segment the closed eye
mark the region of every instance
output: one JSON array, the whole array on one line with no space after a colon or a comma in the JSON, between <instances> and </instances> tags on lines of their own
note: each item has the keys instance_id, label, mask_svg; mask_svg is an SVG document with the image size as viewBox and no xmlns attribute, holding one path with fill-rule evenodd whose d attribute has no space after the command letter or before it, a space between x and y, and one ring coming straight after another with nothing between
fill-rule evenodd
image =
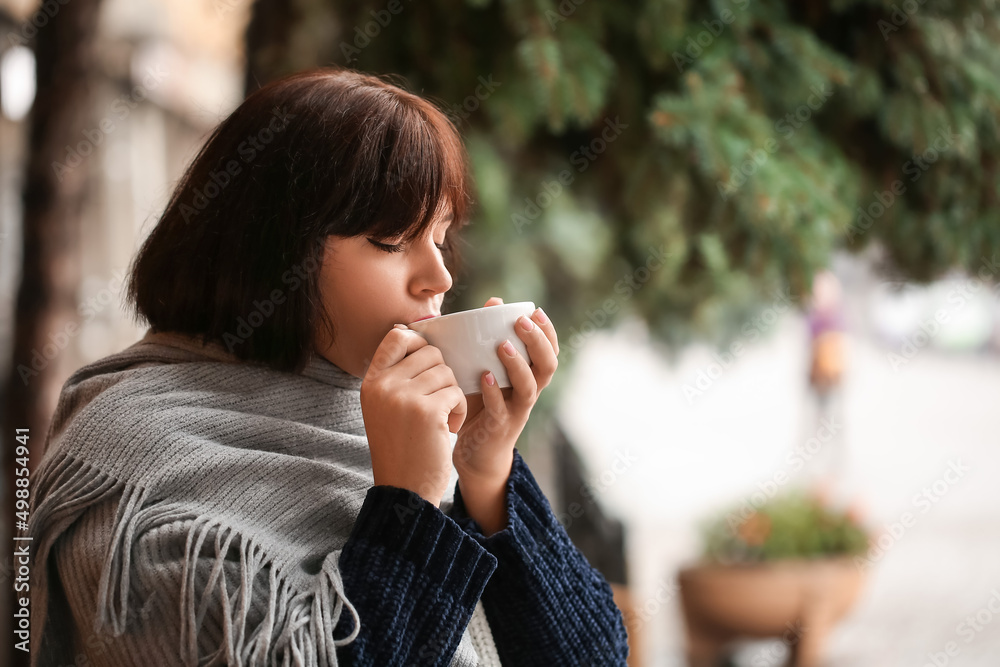
<instances>
[{"instance_id":1,"label":"closed eye","mask_svg":"<svg viewBox=\"0 0 1000 667\"><path fill-rule=\"evenodd\" d=\"M393 253L402 252L406 247L402 244L387 244L381 243L369 238L368 241L377 248L386 252ZM443 252L447 251L447 248L445 244L434 244L438 249Z\"/></svg>"},{"instance_id":2,"label":"closed eye","mask_svg":"<svg viewBox=\"0 0 1000 667\"><path fill-rule=\"evenodd\" d=\"M404 246L401 244L385 244L381 243L369 238L368 241L377 248L381 250L386 252L395 253L400 252L404 250Z\"/></svg>"}]
</instances>

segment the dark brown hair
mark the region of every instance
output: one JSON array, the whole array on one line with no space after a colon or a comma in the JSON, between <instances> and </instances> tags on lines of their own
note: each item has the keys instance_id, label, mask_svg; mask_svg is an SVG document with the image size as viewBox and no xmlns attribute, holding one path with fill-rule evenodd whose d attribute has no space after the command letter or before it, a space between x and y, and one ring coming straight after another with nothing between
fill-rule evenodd
<instances>
[{"instance_id":1,"label":"dark brown hair","mask_svg":"<svg viewBox=\"0 0 1000 667\"><path fill-rule=\"evenodd\" d=\"M163 214L134 259L128 279L127 301L136 318L145 318L153 331L174 331L221 343L241 359L257 361L281 370L300 372L311 354L316 326L321 322L333 336L336 328L322 308L318 283L326 238L330 235L353 236L365 234L375 239L409 242L420 237L444 203L456 217L445 236L445 263L453 277L462 269L456 234L467 223L473 195L467 155L455 127L434 104L382 78L344 69L323 68L296 74L270 83L253 93L213 131L176 187Z\"/></svg>"}]
</instances>

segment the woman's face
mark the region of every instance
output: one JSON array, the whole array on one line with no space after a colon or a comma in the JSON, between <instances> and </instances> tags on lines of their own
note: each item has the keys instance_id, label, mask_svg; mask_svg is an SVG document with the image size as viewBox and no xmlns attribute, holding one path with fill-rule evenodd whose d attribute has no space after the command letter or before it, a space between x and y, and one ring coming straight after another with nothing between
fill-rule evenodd
<instances>
[{"instance_id":1,"label":"woman's face","mask_svg":"<svg viewBox=\"0 0 1000 667\"><path fill-rule=\"evenodd\" d=\"M407 245L399 245L400 251L391 252L370 242L366 235L355 237L330 236L327 240L323 263L320 274L320 289L324 307L335 328L333 340L322 325L318 326L316 337L317 352L335 365L356 377L363 378L379 344L396 323L408 324L428 315L440 315L444 295L452 286L452 279L444 263L442 251L437 247L444 242L445 233L451 221L451 215L447 213L438 216L422 237Z\"/></svg>"}]
</instances>

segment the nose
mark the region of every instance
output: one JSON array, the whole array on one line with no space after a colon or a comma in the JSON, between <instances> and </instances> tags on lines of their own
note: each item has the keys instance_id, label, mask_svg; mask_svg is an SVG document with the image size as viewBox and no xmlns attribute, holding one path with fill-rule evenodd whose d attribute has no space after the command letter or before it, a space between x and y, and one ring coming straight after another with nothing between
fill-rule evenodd
<instances>
[{"instance_id":1,"label":"nose","mask_svg":"<svg viewBox=\"0 0 1000 667\"><path fill-rule=\"evenodd\" d=\"M447 292L451 287L453 283L452 277L445 264L441 252L431 239L424 238L421 242L421 250L417 254L415 271L412 283L415 294L422 297L433 296Z\"/></svg>"}]
</instances>

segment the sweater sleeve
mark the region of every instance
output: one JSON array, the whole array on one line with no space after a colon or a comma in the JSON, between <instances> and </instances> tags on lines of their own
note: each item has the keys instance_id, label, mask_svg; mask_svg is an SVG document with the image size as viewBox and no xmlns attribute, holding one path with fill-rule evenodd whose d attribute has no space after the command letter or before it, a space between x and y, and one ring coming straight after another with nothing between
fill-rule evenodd
<instances>
[{"instance_id":1,"label":"sweater sleeve","mask_svg":"<svg viewBox=\"0 0 1000 667\"><path fill-rule=\"evenodd\" d=\"M352 643L337 648L338 660L345 665L449 665L475 607L497 564L496 559L438 508L410 490L389 486L373 486L368 492L349 539L342 549L339 562L346 595L357 611L361 622L359 634ZM334 636L346 636L352 631L353 617L343 614Z\"/></svg>"},{"instance_id":2,"label":"sweater sleeve","mask_svg":"<svg viewBox=\"0 0 1000 667\"><path fill-rule=\"evenodd\" d=\"M526 667L560 664L587 665L625 665L629 650L622 614L614 602L611 586L572 543L516 447L506 489L508 527L488 537L484 536L481 526L468 515L457 484L450 516L497 559L498 566L481 597L502 664Z\"/></svg>"}]
</instances>

